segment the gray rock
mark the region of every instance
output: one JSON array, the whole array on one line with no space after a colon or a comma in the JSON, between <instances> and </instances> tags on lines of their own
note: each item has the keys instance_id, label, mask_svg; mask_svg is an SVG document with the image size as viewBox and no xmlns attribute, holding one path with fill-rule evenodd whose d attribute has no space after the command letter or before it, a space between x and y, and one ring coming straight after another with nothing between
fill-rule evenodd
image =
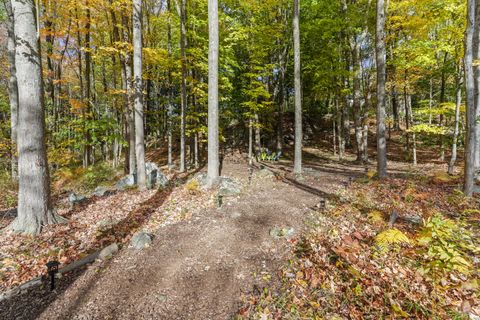
<instances>
[{"instance_id":1,"label":"gray rock","mask_svg":"<svg viewBox=\"0 0 480 320\"><path fill-rule=\"evenodd\" d=\"M226 196L234 196L240 194L242 189L242 184L238 181L228 177L220 177L219 188L219 190L218 195L223 197Z\"/></svg>"},{"instance_id":2,"label":"gray rock","mask_svg":"<svg viewBox=\"0 0 480 320\"><path fill-rule=\"evenodd\" d=\"M284 238L289 239L292 237L294 233L294 229L292 228L281 228L275 227L270 230L270 236L271 236L276 239Z\"/></svg>"},{"instance_id":3,"label":"gray rock","mask_svg":"<svg viewBox=\"0 0 480 320\"><path fill-rule=\"evenodd\" d=\"M205 173L198 173L191 179L193 179L197 180L199 185L201 186L205 186L207 182L207 174Z\"/></svg>"},{"instance_id":4,"label":"gray rock","mask_svg":"<svg viewBox=\"0 0 480 320\"><path fill-rule=\"evenodd\" d=\"M101 186L99 186L94 190L93 195L99 197L103 197L111 194L112 192L108 188Z\"/></svg>"},{"instance_id":5,"label":"gray rock","mask_svg":"<svg viewBox=\"0 0 480 320\"><path fill-rule=\"evenodd\" d=\"M137 250L141 250L150 246L151 245L153 236L151 234L141 231L134 234L130 242L130 246Z\"/></svg>"},{"instance_id":6,"label":"gray rock","mask_svg":"<svg viewBox=\"0 0 480 320\"><path fill-rule=\"evenodd\" d=\"M474 185L473 188L473 193L480 193L480 185Z\"/></svg>"},{"instance_id":7,"label":"gray rock","mask_svg":"<svg viewBox=\"0 0 480 320\"><path fill-rule=\"evenodd\" d=\"M255 176L258 178L264 179L273 178L275 175L272 171L266 168L265 168L263 169L262 169L257 172L256 172Z\"/></svg>"},{"instance_id":8,"label":"gray rock","mask_svg":"<svg viewBox=\"0 0 480 320\"><path fill-rule=\"evenodd\" d=\"M165 187L168 185L169 181L167 177L160 169L156 164L151 162L147 162L146 165L146 170L147 182L148 186L152 188L156 186Z\"/></svg>"},{"instance_id":9,"label":"gray rock","mask_svg":"<svg viewBox=\"0 0 480 320\"><path fill-rule=\"evenodd\" d=\"M123 190L127 188L127 187L131 187L135 185L136 183L136 178L133 174L129 174L118 181L116 185L116 189L121 190Z\"/></svg>"},{"instance_id":10,"label":"gray rock","mask_svg":"<svg viewBox=\"0 0 480 320\"><path fill-rule=\"evenodd\" d=\"M113 255L117 253L119 251L119 247L118 244L115 243L108 246L101 250L101 251L99 254L98 258L103 261L107 260L113 257Z\"/></svg>"},{"instance_id":11,"label":"gray rock","mask_svg":"<svg viewBox=\"0 0 480 320\"><path fill-rule=\"evenodd\" d=\"M421 217L417 215L410 215L406 216L403 216L402 219L407 222L414 224L418 224L418 225L422 224L423 220L422 217Z\"/></svg>"},{"instance_id":12,"label":"gray rock","mask_svg":"<svg viewBox=\"0 0 480 320\"><path fill-rule=\"evenodd\" d=\"M78 195L75 193L70 193L68 197L69 202L72 204L77 204L82 202L86 200L87 199L86 197L82 195Z\"/></svg>"}]
</instances>

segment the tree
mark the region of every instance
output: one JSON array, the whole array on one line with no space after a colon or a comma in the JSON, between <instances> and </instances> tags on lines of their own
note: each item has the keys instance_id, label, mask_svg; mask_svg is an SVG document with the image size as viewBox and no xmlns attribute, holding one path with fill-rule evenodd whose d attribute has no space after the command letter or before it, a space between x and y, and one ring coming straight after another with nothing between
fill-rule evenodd
<instances>
[{"instance_id":1,"label":"tree","mask_svg":"<svg viewBox=\"0 0 480 320\"><path fill-rule=\"evenodd\" d=\"M208 0L208 18L209 40L208 69L209 72L208 77L208 161L207 184L212 187L217 181L219 177L219 144L218 101L218 74L219 52L219 45L218 0Z\"/></svg>"},{"instance_id":2,"label":"tree","mask_svg":"<svg viewBox=\"0 0 480 320\"><path fill-rule=\"evenodd\" d=\"M134 94L135 140L137 183L140 189L146 188L145 150L144 135L144 116L143 97L142 68L142 0L133 0L133 39L134 51L133 55L134 75Z\"/></svg>"},{"instance_id":3,"label":"tree","mask_svg":"<svg viewBox=\"0 0 480 320\"><path fill-rule=\"evenodd\" d=\"M10 69L9 85L8 89L9 93L10 110L11 116L10 120L11 136L12 147L11 156L11 173L12 179L17 179L18 162L16 149L17 147L17 134L18 112L18 88L16 71L15 60L15 45L14 22L11 0L3 0L8 19L8 27L7 32L8 38L7 43L8 57Z\"/></svg>"},{"instance_id":4,"label":"tree","mask_svg":"<svg viewBox=\"0 0 480 320\"><path fill-rule=\"evenodd\" d=\"M376 110L377 130L377 171L379 179L387 176L387 149L385 131L385 93L386 71L386 61L385 38L385 5L384 0L377 0L376 31L376 56L377 78L377 106Z\"/></svg>"},{"instance_id":5,"label":"tree","mask_svg":"<svg viewBox=\"0 0 480 320\"><path fill-rule=\"evenodd\" d=\"M294 163L294 174L302 174L302 142L303 138L302 127L302 104L301 81L301 72L300 49L300 32L299 17L300 7L299 0L294 0L293 28L294 50L294 76L295 98L295 140Z\"/></svg>"},{"instance_id":6,"label":"tree","mask_svg":"<svg viewBox=\"0 0 480 320\"><path fill-rule=\"evenodd\" d=\"M476 88L477 86L475 74L477 66L473 66L474 58L478 53L473 50L478 47L479 43L478 34L476 30L478 19L478 13L476 9L478 5L476 0L468 0L467 5L467 23L465 39L465 51L464 55L465 77L466 103L467 110L466 113L466 130L464 178L464 191L465 195L470 196L473 194L475 167L476 136L475 132L476 122L475 115L477 106L476 105Z\"/></svg>"},{"instance_id":7,"label":"tree","mask_svg":"<svg viewBox=\"0 0 480 320\"><path fill-rule=\"evenodd\" d=\"M12 229L17 232L33 234L39 233L42 227L48 224L56 223L61 220L52 210L50 195L50 183L45 141L45 125L41 60L41 54L39 44L39 32L36 28L35 4L33 0L12 0L16 46L16 65L19 95L18 140L19 189L18 206L18 216L11 225Z\"/></svg>"}]
</instances>

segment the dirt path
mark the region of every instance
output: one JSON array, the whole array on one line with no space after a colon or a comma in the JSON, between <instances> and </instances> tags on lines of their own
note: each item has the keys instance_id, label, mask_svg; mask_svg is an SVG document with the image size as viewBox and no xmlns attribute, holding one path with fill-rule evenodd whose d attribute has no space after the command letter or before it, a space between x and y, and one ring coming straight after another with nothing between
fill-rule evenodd
<instances>
[{"instance_id":1,"label":"dirt path","mask_svg":"<svg viewBox=\"0 0 480 320\"><path fill-rule=\"evenodd\" d=\"M226 199L223 208L213 209L189 220L159 229L152 246L140 252L125 248L105 265L90 268L83 274L42 313L39 319L229 319L235 314L241 303L241 296L265 285L265 281L284 259L288 251L289 242L284 239L275 239L269 234L273 227L293 227L296 234L300 234L311 207L318 203L321 197L326 196L348 179L348 175L342 174L335 170L315 168L304 181L298 182L292 180L262 179L255 180L245 193L234 199ZM248 171L240 165L225 168L226 174ZM277 172L289 172L289 167L275 167Z\"/></svg>"}]
</instances>

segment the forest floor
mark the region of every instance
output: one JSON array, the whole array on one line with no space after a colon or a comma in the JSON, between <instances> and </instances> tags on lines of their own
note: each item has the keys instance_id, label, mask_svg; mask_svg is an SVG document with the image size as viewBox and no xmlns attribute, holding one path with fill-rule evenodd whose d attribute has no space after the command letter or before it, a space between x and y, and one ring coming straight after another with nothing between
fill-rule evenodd
<instances>
[{"instance_id":1,"label":"forest floor","mask_svg":"<svg viewBox=\"0 0 480 320\"><path fill-rule=\"evenodd\" d=\"M190 176L177 177L175 186L166 190L141 192L130 190L99 199L95 198L76 208L67 211L71 221L67 225L51 227L40 241L11 235L2 235L1 243L11 241L13 247L21 247L15 254L36 255L19 251L36 241L39 252L44 250L40 243L55 243L54 255L64 263L79 256L71 252L83 252L117 241L122 247L121 251L108 261L98 261L61 279L58 288L50 293L46 287L33 289L0 304L0 319L227 319L235 317L257 319L294 319L435 318L455 318L462 319L462 315L479 316L478 283L478 255L466 254L473 259L467 276L456 272L457 265L447 262L448 276L431 279L424 273L420 274L418 261L427 256L413 240L421 231L420 220L434 216L438 210L451 219L467 221L478 231L479 216L478 199L466 199L454 191L460 185L459 177L450 177L440 173L445 169L432 163L415 167L399 162L391 162L390 178L382 183L374 179L373 163L368 170L350 160L338 161L327 153L314 148L305 149L305 175L295 180L288 162L257 164L250 183L248 165L243 162L225 160L222 174L240 180L244 188L239 196L224 198L222 207L217 206L215 193L197 188L188 183ZM4 289L25 281L34 269L39 274L50 255L44 254L40 263L36 257L24 258L28 263L12 269ZM140 251L127 247L132 234L139 229L154 233L153 244ZM379 245L377 236L386 230L399 230L400 241ZM97 224L106 219L110 221L107 230ZM399 218L388 225L394 208ZM260 165L271 171L274 175L265 175ZM435 257L428 257L425 263L435 262Z\"/></svg>"}]
</instances>

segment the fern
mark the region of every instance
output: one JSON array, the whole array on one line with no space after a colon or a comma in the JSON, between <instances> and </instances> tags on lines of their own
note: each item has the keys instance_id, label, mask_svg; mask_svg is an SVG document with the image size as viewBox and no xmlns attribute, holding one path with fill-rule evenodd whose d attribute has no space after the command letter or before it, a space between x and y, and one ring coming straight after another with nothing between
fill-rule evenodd
<instances>
[{"instance_id":1,"label":"fern","mask_svg":"<svg viewBox=\"0 0 480 320\"><path fill-rule=\"evenodd\" d=\"M402 232L396 228L392 228L384 231L379 234L375 237L375 242L380 252L385 252L392 248L397 248L402 245L408 245L412 244L411 240Z\"/></svg>"}]
</instances>

